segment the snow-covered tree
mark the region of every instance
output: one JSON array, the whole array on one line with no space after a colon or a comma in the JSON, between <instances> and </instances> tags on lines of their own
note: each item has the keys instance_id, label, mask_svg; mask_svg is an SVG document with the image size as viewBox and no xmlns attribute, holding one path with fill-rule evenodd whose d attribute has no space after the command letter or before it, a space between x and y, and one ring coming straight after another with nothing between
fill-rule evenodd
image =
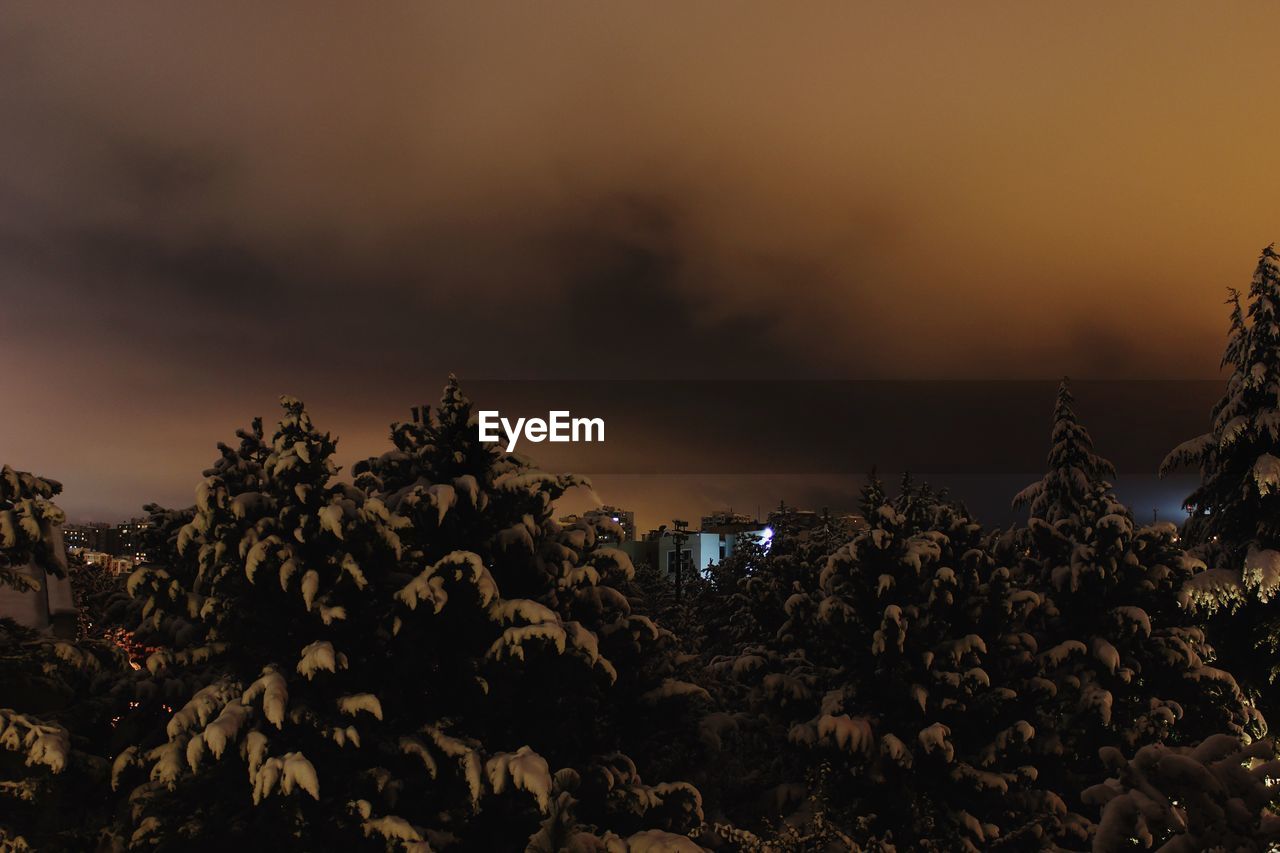
<instances>
[{"instance_id":1,"label":"snow-covered tree","mask_svg":"<svg viewBox=\"0 0 1280 853\"><path fill-rule=\"evenodd\" d=\"M1034 495L1039 501L1026 526L989 534L961 508L909 479L895 498L874 478L866 489L863 511L871 526L820 561L777 536L770 554L756 561L732 601L749 628L736 651L711 660L706 685L721 707L704 720L704 734L722 749L722 763L739 786L705 784L713 799L751 805L751 813L728 808L720 833L745 849L881 848L890 844L916 849L1035 849L1087 845L1097 829L1079 792L1106 775L1099 748L1135 749L1159 742L1182 746L1223 730L1248 739L1266 726L1227 672L1217 667L1198 614L1185 607L1184 586L1204 568L1180 548L1172 524L1138 527L1104 478L1112 468L1096 455L1064 392L1057 408L1051 469ZM750 755L750 771L735 763L735 755Z\"/></svg>"},{"instance_id":2,"label":"snow-covered tree","mask_svg":"<svg viewBox=\"0 0 1280 853\"><path fill-rule=\"evenodd\" d=\"M605 541L621 534L612 521L600 517L562 527L553 520L553 501L582 478L538 472L527 460L478 441L471 405L451 378L436 417L393 427L394 450L357 466L357 482L411 522L402 535L408 560L421 571L400 596L398 640L416 648L440 649L438 654L420 655L421 678L448 672L460 682L450 691L431 691L428 719L434 725L449 724L492 751L532 747L550 766L571 769L580 781L556 800L582 826L607 827L625 835L651 828L689 830L702 821L697 789L677 783L646 787L622 747L656 758L701 691L681 678L672 635L633 607L634 569L625 554ZM444 568L463 559L485 571L469 580L462 572ZM562 811L557 825L573 825ZM493 833L511 829L494 824Z\"/></svg>"},{"instance_id":3,"label":"snow-covered tree","mask_svg":"<svg viewBox=\"0 0 1280 853\"><path fill-rule=\"evenodd\" d=\"M1210 431L1175 448L1162 464L1162 474L1185 465L1198 465L1202 481L1185 502L1192 516L1186 532L1196 542L1215 542L1227 557L1243 564L1252 550L1260 551L1274 546L1280 538L1280 412L1277 396L1280 392L1280 256L1269 245L1260 256L1247 297L1247 310L1242 307L1239 292L1232 291L1229 302L1232 306L1229 336L1221 366L1230 370L1224 395L1212 409ZM1261 570L1245 581L1268 599L1280 586L1280 571L1273 577Z\"/></svg>"},{"instance_id":4,"label":"snow-covered tree","mask_svg":"<svg viewBox=\"0 0 1280 853\"><path fill-rule=\"evenodd\" d=\"M1085 790L1083 800L1101 811L1092 848L1097 853L1155 849L1169 853L1197 853L1214 850L1262 853L1280 846L1280 815L1276 815L1277 790L1273 781L1280 775L1280 764L1271 738L1245 744L1233 736L1220 733L1193 747L1169 747L1159 744L1144 746L1127 760L1119 749L1105 747L1100 757L1114 777Z\"/></svg>"},{"instance_id":5,"label":"snow-covered tree","mask_svg":"<svg viewBox=\"0 0 1280 853\"><path fill-rule=\"evenodd\" d=\"M36 585L24 568L32 562L46 571L60 576L63 572L62 564L52 549L56 547L50 531L65 522L65 516L52 500L62 489L62 484L5 466L0 469L0 585L21 591L34 589Z\"/></svg>"},{"instance_id":6,"label":"snow-covered tree","mask_svg":"<svg viewBox=\"0 0 1280 853\"><path fill-rule=\"evenodd\" d=\"M106 819L105 760L95 751L105 740L116 678L126 669L122 654L110 643L65 641L0 618L0 850L89 849ZM52 500L61 487L55 482L4 466L0 471L0 586L28 594L38 582L25 569L32 561L51 575L62 572L62 563L55 551L61 541L52 533L64 516Z\"/></svg>"},{"instance_id":7,"label":"snow-covered tree","mask_svg":"<svg viewBox=\"0 0 1280 853\"><path fill-rule=\"evenodd\" d=\"M70 579L77 612L77 638L82 639L103 639L119 627L114 623L117 613L117 606L125 600L124 578L100 563L88 563L78 554L68 556L68 575Z\"/></svg>"},{"instance_id":8,"label":"snow-covered tree","mask_svg":"<svg viewBox=\"0 0 1280 853\"><path fill-rule=\"evenodd\" d=\"M1015 627L1035 598L1020 595L984 549L982 528L960 508L907 481L901 494L888 500L876 481L867 489L869 527L821 563L795 573L777 632L711 663L710 670L739 687L740 714L721 722L717 733L732 744L761 740L758 811L780 816L788 834L831 836L836 830L858 847L895 844L910 849L982 849L996 842L1033 846L1060 829L1062 801L1035 786L1037 771L1030 759L1037 733L1017 701L1021 687L1000 683L990 672L1011 672L1015 667L1002 659L1026 653L1017 647Z\"/></svg>"},{"instance_id":9,"label":"snow-covered tree","mask_svg":"<svg viewBox=\"0 0 1280 853\"><path fill-rule=\"evenodd\" d=\"M732 553L711 574L715 595L706 603L701 618L717 626L707 650L710 655L734 652L744 646L774 638L789 621L784 605L795 593L811 591L827 558L852 539L856 530L825 514L813 528L802 528L784 523L777 525L767 545L753 536L739 537ZM878 509L886 500L883 484L873 470L862 492L863 511Z\"/></svg>"},{"instance_id":10,"label":"snow-covered tree","mask_svg":"<svg viewBox=\"0 0 1280 853\"><path fill-rule=\"evenodd\" d=\"M1223 612L1211 625L1215 642L1228 662L1250 689L1259 692L1262 709L1280 714L1280 694L1274 686L1280 642L1280 613L1273 604L1280 589L1280 320L1280 257L1270 245L1260 255L1244 308L1239 293L1232 291L1230 328L1222 366L1230 370L1224 394L1212 410L1210 431L1175 448L1161 466L1162 475L1185 465L1198 465L1201 482L1185 503L1191 514L1183 533L1209 568L1186 589L1188 598L1205 610Z\"/></svg>"},{"instance_id":11,"label":"snow-covered tree","mask_svg":"<svg viewBox=\"0 0 1280 853\"><path fill-rule=\"evenodd\" d=\"M779 850L780 839L767 834L758 838L742 825L762 828L761 818L771 819L801 808L816 815L817 825L784 827L790 845L815 845L820 837L838 842L843 830L827 821L816 791L806 794L805 778L815 770L809 756L786 742L789 724L777 717L744 667L753 670L761 659L784 654L796 638L780 629L794 627L784 605L794 595L812 589L828 556L853 537L851 528L825 514L815 527L777 523L769 542L749 533L738 536L732 553L709 570L706 577L688 585L684 601L671 604L682 616L676 620L682 650L695 653L710 667L688 678L705 687L712 699L695 721L699 748L689 752L693 762L683 772L696 783L707 799L708 819L745 851L758 843ZM692 624L694 642L684 635Z\"/></svg>"},{"instance_id":12,"label":"snow-covered tree","mask_svg":"<svg viewBox=\"0 0 1280 853\"><path fill-rule=\"evenodd\" d=\"M1074 399L1065 378L1059 387L1054 413L1047 472L1042 479L1030 485L1015 497L1014 506L1029 505L1029 515L1051 524L1074 515L1092 493L1096 485L1115 474L1114 466L1094 452L1091 436L1077 419L1073 409Z\"/></svg>"},{"instance_id":13,"label":"snow-covered tree","mask_svg":"<svg viewBox=\"0 0 1280 853\"><path fill-rule=\"evenodd\" d=\"M176 536L172 567L143 567L129 582L159 638L172 641L147 661L158 679L173 671L201 685L174 708L161 743L138 743L117 757L114 782L132 788L131 834L139 842L253 837L261 844L381 849L508 849L528 843L538 850L621 844L624 835L696 850L680 832L701 824L699 793L680 783L649 785L609 738L611 690L631 674L620 665L657 633L656 625L630 615L626 598L610 583L631 571L622 553L597 546L591 527L562 530L550 519L551 502L573 480L544 474L479 442L466 401L451 381L436 417L393 427L395 450L357 466L354 485L336 480L335 439L315 429L300 402L285 398L283 420L269 439L258 422L205 475L194 512Z\"/></svg>"},{"instance_id":14,"label":"snow-covered tree","mask_svg":"<svg viewBox=\"0 0 1280 853\"><path fill-rule=\"evenodd\" d=\"M1063 793L1070 807L1080 807L1073 794L1102 772L1097 753L1101 747L1131 749L1150 743L1190 744L1221 730L1256 736L1266 725L1229 672L1218 667L1200 616L1184 607L1184 588L1205 567L1179 547L1177 529L1169 523L1140 527L1104 478L1115 469L1092 451L1091 438L1072 410L1070 394L1064 382L1055 410L1048 474L1014 501L1032 504L1027 526L1003 538L997 552L1015 571L1017 582L1040 601L1025 623L1025 640L1035 652L1038 671L1030 681L1031 715L1041 733L1035 749L1044 755L1042 781Z\"/></svg>"}]
</instances>

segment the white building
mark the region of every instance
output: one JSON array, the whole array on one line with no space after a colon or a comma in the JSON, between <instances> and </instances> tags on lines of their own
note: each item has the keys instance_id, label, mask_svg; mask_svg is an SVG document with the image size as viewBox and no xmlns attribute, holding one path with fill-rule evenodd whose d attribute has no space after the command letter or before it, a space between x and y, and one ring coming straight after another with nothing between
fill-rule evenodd
<instances>
[{"instance_id":1,"label":"white building","mask_svg":"<svg viewBox=\"0 0 1280 853\"><path fill-rule=\"evenodd\" d=\"M766 544L772 537L773 531L765 527L733 532L689 531L684 533L680 548L687 572L695 570L705 576L709 566L717 564L732 554L736 546L747 537L753 537ZM676 556L675 537L672 530L665 530L656 540L657 566L668 575L673 575L676 567Z\"/></svg>"},{"instance_id":2,"label":"white building","mask_svg":"<svg viewBox=\"0 0 1280 853\"><path fill-rule=\"evenodd\" d=\"M67 568L66 555L61 528L54 526L47 531L47 538L52 554L64 576L60 578L48 572L33 560L17 571L33 581L31 589L20 590L0 584L0 617L7 617L24 626L37 630L49 632L59 637L70 638L75 636L77 614L70 582L65 575Z\"/></svg>"},{"instance_id":3,"label":"white building","mask_svg":"<svg viewBox=\"0 0 1280 853\"><path fill-rule=\"evenodd\" d=\"M142 560L130 555L118 556L106 552L72 548L68 552L80 557L86 565L95 565L100 566L112 574L130 574Z\"/></svg>"}]
</instances>

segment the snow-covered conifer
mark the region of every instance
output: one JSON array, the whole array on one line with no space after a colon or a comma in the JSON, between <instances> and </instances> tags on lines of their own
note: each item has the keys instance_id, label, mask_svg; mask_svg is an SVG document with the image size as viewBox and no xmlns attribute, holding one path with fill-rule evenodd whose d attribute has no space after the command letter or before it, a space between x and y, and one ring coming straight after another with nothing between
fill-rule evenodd
<instances>
[{"instance_id":1,"label":"snow-covered conifer","mask_svg":"<svg viewBox=\"0 0 1280 853\"><path fill-rule=\"evenodd\" d=\"M115 707L114 688L126 665L123 655L110 642L63 640L4 618L0 620L0 850L83 849L94 843L105 817L105 761L96 751L109 735L108 720ZM0 471L0 593L15 591L24 597L41 592L42 578L62 573L61 540L53 530L63 522L63 512L51 501L61 488L58 483L4 466ZM44 570L37 576L30 571L32 565Z\"/></svg>"},{"instance_id":2,"label":"snow-covered conifer","mask_svg":"<svg viewBox=\"0 0 1280 853\"><path fill-rule=\"evenodd\" d=\"M1190 744L1221 730L1254 736L1266 730L1265 723L1231 674L1218 663L1200 615L1185 608L1185 588L1204 567L1180 547L1177 529L1168 523L1139 526L1103 477L1114 468L1094 452L1087 432L1070 409L1070 395L1063 384L1056 407L1048 474L1035 486L1028 525L1005 539L997 553L1014 568L1017 582L1039 601L1024 625L1028 644L1035 652L1038 671L1028 684L1029 712L1042 733L1035 747L1044 756L1042 782L1059 791L1072 809L1081 807L1074 794L1104 770L1096 758L1100 748L1134 749L1150 743Z\"/></svg>"},{"instance_id":3,"label":"snow-covered conifer","mask_svg":"<svg viewBox=\"0 0 1280 853\"><path fill-rule=\"evenodd\" d=\"M1162 474L1190 465L1199 466L1200 484L1185 501L1190 515L1183 534L1207 568L1186 587L1186 598L1203 611L1218 612L1209 627L1214 641L1227 664L1256 696L1265 713L1280 714L1280 697L1275 688L1280 635L1274 601L1280 593L1280 317L1280 255L1269 245L1258 258L1245 308L1238 293L1232 291L1230 328L1222 366L1230 371L1223 396L1212 409L1210 431L1177 447L1167 456L1161 468Z\"/></svg>"},{"instance_id":4,"label":"snow-covered conifer","mask_svg":"<svg viewBox=\"0 0 1280 853\"><path fill-rule=\"evenodd\" d=\"M1226 557L1241 567L1251 549L1266 549L1280 544L1280 498L1276 497L1280 480L1280 403L1276 402L1280 385L1280 256L1268 245L1259 258L1247 297L1247 310L1242 308L1239 294L1233 291L1229 302L1232 306L1229 337L1221 366L1230 370L1224 394L1212 410L1210 431L1173 449L1162 464L1162 474L1190 464L1199 466L1202 482L1185 501L1193 517L1187 527L1188 536L1196 543L1214 542ZM1280 587L1280 581L1261 576L1251 583L1267 598L1272 586Z\"/></svg>"},{"instance_id":5,"label":"snow-covered conifer","mask_svg":"<svg viewBox=\"0 0 1280 853\"><path fill-rule=\"evenodd\" d=\"M1014 498L1015 506L1029 505L1029 515L1052 524L1075 514L1092 493L1096 485L1115 475L1114 465L1094 452L1092 440L1087 430L1077 420L1068 381L1064 379L1059 387L1054 413L1047 473L1038 481L1028 486Z\"/></svg>"},{"instance_id":6,"label":"snow-covered conifer","mask_svg":"<svg viewBox=\"0 0 1280 853\"><path fill-rule=\"evenodd\" d=\"M1159 744L1144 746L1128 760L1118 748L1103 748L1101 758L1113 777L1084 791L1083 800L1100 812L1092 849L1098 853L1115 853L1137 849L1157 849L1171 853L1198 853L1209 850L1257 851L1272 850L1280 843L1280 817L1275 810L1277 795L1275 783L1280 767L1271 738L1245 744L1232 735L1219 734L1193 747L1169 747Z\"/></svg>"},{"instance_id":7,"label":"snow-covered conifer","mask_svg":"<svg viewBox=\"0 0 1280 853\"><path fill-rule=\"evenodd\" d=\"M599 545L590 526L562 529L551 520L551 502L576 479L549 475L479 442L470 422L470 406L452 380L437 414L393 427L394 450L356 466L354 485L337 480L333 437L316 430L301 403L285 398L282 422L269 438L258 423L206 473L194 510L174 537L173 568L145 566L130 582L159 638L174 640L147 661L157 679L179 672L200 684L175 704L162 741L120 753L116 782L133 786L132 832L142 841L252 836L285 845L436 849L459 843L478 849L508 849L558 827L584 843L599 831L623 839L652 829L681 833L702 823L700 796L690 785L645 785L634 765L616 753L620 724L647 711L610 706L613 696L638 698L632 661L659 632L650 621L634 616L618 586L632 571L622 552Z\"/></svg>"},{"instance_id":8,"label":"snow-covered conifer","mask_svg":"<svg viewBox=\"0 0 1280 853\"><path fill-rule=\"evenodd\" d=\"M756 743L765 765L756 783L775 820L834 826L856 844L951 845L959 849L981 849L999 839L1022 839L1029 844L1051 832L1052 796L1036 787L1036 769L1030 759L1037 733L1017 702L1020 686L1001 683L992 673L1009 673L1010 637L1029 602L1014 595L1006 569L996 566L983 547L984 531L960 508L908 480L899 496L887 500L875 480L867 489L869 526L825 560L795 574L776 632L711 663L711 671L737 688L741 712L714 728L716 735L735 744ZM771 572L772 554L758 575L761 580Z\"/></svg>"}]
</instances>

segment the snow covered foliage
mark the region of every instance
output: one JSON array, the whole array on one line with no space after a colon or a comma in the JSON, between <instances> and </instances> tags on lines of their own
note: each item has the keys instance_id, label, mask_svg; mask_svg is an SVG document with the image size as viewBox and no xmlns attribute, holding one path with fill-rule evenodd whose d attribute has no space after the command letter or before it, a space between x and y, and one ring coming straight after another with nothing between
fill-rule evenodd
<instances>
[{"instance_id":1,"label":"snow covered foliage","mask_svg":"<svg viewBox=\"0 0 1280 853\"><path fill-rule=\"evenodd\" d=\"M1184 536L1210 570L1188 584L1186 599L1208 613L1216 613L1208 625L1212 638L1247 689L1255 693L1263 709L1280 715L1280 691L1276 685L1279 640L1276 597L1280 589L1280 452L1280 257L1270 245L1260 255L1244 305L1240 293L1231 291L1229 336L1221 366L1230 370L1224 393L1212 410L1209 431L1176 447L1163 462L1162 473L1188 466L1198 466L1201 483L1185 501L1191 516L1184 528Z\"/></svg>"},{"instance_id":2,"label":"snow covered foliage","mask_svg":"<svg viewBox=\"0 0 1280 853\"><path fill-rule=\"evenodd\" d=\"M1246 537L1230 539L1228 520L1190 553L1172 524L1139 525L1106 481L1110 472L1060 389L1046 476L1022 494L1028 521L1007 531L985 530L961 505L908 478L892 497L875 477L864 491L861 523L777 524L769 549L746 538L713 570L676 588L650 566L634 567L600 519L555 523L553 502L582 479L539 471L523 458L479 441L470 404L451 380L438 407L392 427L388 452L358 463L345 482L334 464L336 442L290 397L273 432L255 420L205 473L188 510L151 508L150 555L102 612L128 618L135 658L94 639L71 644L0 621L0 849L214 849L251 839L255 849L685 851L1144 849L1266 849L1278 839L1271 784L1278 768L1261 707L1271 666L1280 563L1268 504L1232 500L1209 513L1255 512ZM55 485L3 469L0 508L10 514L0 567L48 557ZM1261 502L1273 498L1280 449L1256 448L1233 468ZM1228 350L1238 355L1270 309L1259 309ZM1251 428L1239 422L1211 441L1238 448Z\"/></svg>"},{"instance_id":3,"label":"snow covered foliage","mask_svg":"<svg viewBox=\"0 0 1280 853\"><path fill-rule=\"evenodd\" d=\"M88 849L105 820L102 809L107 769L105 760L93 750L104 745L108 730L106 722L117 706L122 705L116 683L128 665L117 647L99 640L69 641L0 618L0 849ZM5 466L0 471L0 585L27 591L33 580L20 570L33 561L51 573L61 572L61 562L53 552L61 543L51 532L63 520L62 511L50 500L61 488L55 483ZM77 807L69 812L66 804L76 802Z\"/></svg>"},{"instance_id":4,"label":"snow covered foliage","mask_svg":"<svg viewBox=\"0 0 1280 853\"><path fill-rule=\"evenodd\" d=\"M1065 378L1059 388L1054 414L1047 472L1042 479L1027 487L1014 498L1015 506L1029 505L1030 515L1051 524L1063 518L1071 516L1088 497L1096 483L1114 475L1115 471L1111 463L1094 453L1092 440L1086 429L1077 421L1073 408L1074 399Z\"/></svg>"},{"instance_id":5,"label":"snow covered foliage","mask_svg":"<svg viewBox=\"0 0 1280 853\"><path fill-rule=\"evenodd\" d=\"M1276 507L1280 449L1280 282L1280 257L1270 245L1260 255L1247 297L1247 309L1241 305L1241 295L1233 290L1228 302L1232 307L1228 342L1221 365L1231 370L1223 396L1212 410L1210 431L1171 450L1162 466L1162 473L1193 464L1199 467L1202 481L1186 502L1194 517L1187 531L1197 542L1217 540L1227 555L1241 558L1251 543L1264 547L1276 540L1280 530Z\"/></svg>"},{"instance_id":6,"label":"snow covered foliage","mask_svg":"<svg viewBox=\"0 0 1280 853\"><path fill-rule=\"evenodd\" d=\"M1157 742L1180 748L1223 730L1247 743L1265 732L1265 722L1207 643L1201 612L1184 606L1183 588L1205 568L1180 548L1173 525L1138 526L1102 480L1089 480L1081 493L1044 505L1058 515L1053 523L1033 515L1027 527L989 534L955 504L910 481L891 499L876 480L865 491L868 526L824 559L799 554L784 536L737 581L732 623L741 616L755 630L732 652L709 657L705 684L720 707L709 710L699 725L710 754L750 784L697 781L711 796L713 818L722 836L743 849L808 849L820 839L832 849L1032 849L1088 846L1098 829L1080 792L1109 773L1099 749L1135 750ZM734 763L738 754L750 755L751 769ZM723 803L752 803L749 813Z\"/></svg>"},{"instance_id":7,"label":"snow covered foliage","mask_svg":"<svg viewBox=\"0 0 1280 853\"><path fill-rule=\"evenodd\" d=\"M649 651L660 633L650 620L632 614L626 592L633 569L623 553L598 545L591 525L562 530L551 518L553 500L578 479L545 474L478 441L468 403L452 380L435 415L392 427L393 450L356 465L354 484L336 479L335 439L315 428L301 403L285 397L282 420L271 436L255 421L206 473L191 512L170 515L167 564L142 567L129 582L158 650L146 666L169 691L188 685L157 742L140 741L122 755L113 775L131 803L124 834L160 844L197 837L210 842L253 834L263 844L352 849L520 849L535 836L562 833L586 850L647 832L667 833L687 846L664 848L642 835L646 849L696 849L684 834L702 825L701 797L690 785L643 783L634 764L618 752L628 722L648 715L640 697L664 684ZM698 698L679 695L669 700L685 706Z\"/></svg>"},{"instance_id":8,"label":"snow covered foliage","mask_svg":"<svg viewBox=\"0 0 1280 853\"><path fill-rule=\"evenodd\" d=\"M1197 853L1209 850L1256 851L1274 850L1280 843L1280 817L1275 811L1278 793L1274 784L1280 773L1274 744L1269 738L1246 745L1233 736L1222 734L1209 737L1196 747L1169 747L1156 743L1141 748L1129 760L1116 748L1103 748L1101 757L1113 777L1084 791L1083 801L1101 811L1092 848L1097 853L1113 853L1136 849L1157 849L1171 853Z\"/></svg>"},{"instance_id":9,"label":"snow covered foliage","mask_svg":"<svg viewBox=\"0 0 1280 853\"><path fill-rule=\"evenodd\" d=\"M757 794L772 822L731 815L742 831L812 835L815 820L843 836L855 847L892 843L909 850L940 846L980 850L997 841L1034 845L1056 828L1055 797L1037 787L1033 755L1038 734L1018 689L1001 680L1027 652L1017 643L1017 624L1033 601L1026 600L984 550L984 530L961 509L924 487L907 482L898 498L886 499L877 482L867 492L866 515L871 525L824 560L810 562L807 582L797 575L780 607L782 620L774 634L710 662L709 670L742 711L727 719L707 719L708 729L730 750L758 742ZM763 583L771 569L767 559L754 578Z\"/></svg>"},{"instance_id":10,"label":"snow covered foliage","mask_svg":"<svg viewBox=\"0 0 1280 853\"><path fill-rule=\"evenodd\" d=\"M63 524L64 514L51 500L62 490L61 484L4 465L0 470L0 585L22 590L31 589L34 583L22 569L32 561L48 571L61 574L60 562L52 552L50 529Z\"/></svg>"},{"instance_id":11,"label":"snow covered foliage","mask_svg":"<svg viewBox=\"0 0 1280 853\"><path fill-rule=\"evenodd\" d=\"M1039 671L1030 681L1033 720L1041 732L1036 748L1045 758L1040 781L1061 792L1070 808L1081 808L1073 793L1104 771L1097 757L1099 748L1130 750L1149 743L1190 744L1221 730L1248 737L1265 733L1266 723L1234 678L1216 662L1216 651L1208 641L1202 616L1190 606L1185 592L1204 575L1204 566L1179 547L1177 529L1169 523L1139 527L1104 479L1085 475L1075 493L1032 509L1027 527L1008 532L993 548L1038 605L1027 614L1022 643L1035 658ZM1081 447L1089 446L1088 435L1059 395L1050 465L1060 464L1059 436L1069 431ZM1042 483L1061 482L1066 474L1060 468L1056 478L1051 470ZM1110 464L1094 456L1096 473L1112 470Z\"/></svg>"}]
</instances>

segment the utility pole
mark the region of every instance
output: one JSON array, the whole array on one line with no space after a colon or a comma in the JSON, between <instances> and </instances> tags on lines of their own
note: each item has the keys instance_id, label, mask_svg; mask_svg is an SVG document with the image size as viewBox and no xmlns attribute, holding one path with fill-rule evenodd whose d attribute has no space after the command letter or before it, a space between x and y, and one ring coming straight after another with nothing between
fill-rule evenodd
<instances>
[{"instance_id":1,"label":"utility pole","mask_svg":"<svg viewBox=\"0 0 1280 853\"><path fill-rule=\"evenodd\" d=\"M682 573L684 560L682 547L688 536L687 530L689 522L673 518L673 526L672 537L674 550L673 555L675 596L677 601L681 601L682 591Z\"/></svg>"}]
</instances>

